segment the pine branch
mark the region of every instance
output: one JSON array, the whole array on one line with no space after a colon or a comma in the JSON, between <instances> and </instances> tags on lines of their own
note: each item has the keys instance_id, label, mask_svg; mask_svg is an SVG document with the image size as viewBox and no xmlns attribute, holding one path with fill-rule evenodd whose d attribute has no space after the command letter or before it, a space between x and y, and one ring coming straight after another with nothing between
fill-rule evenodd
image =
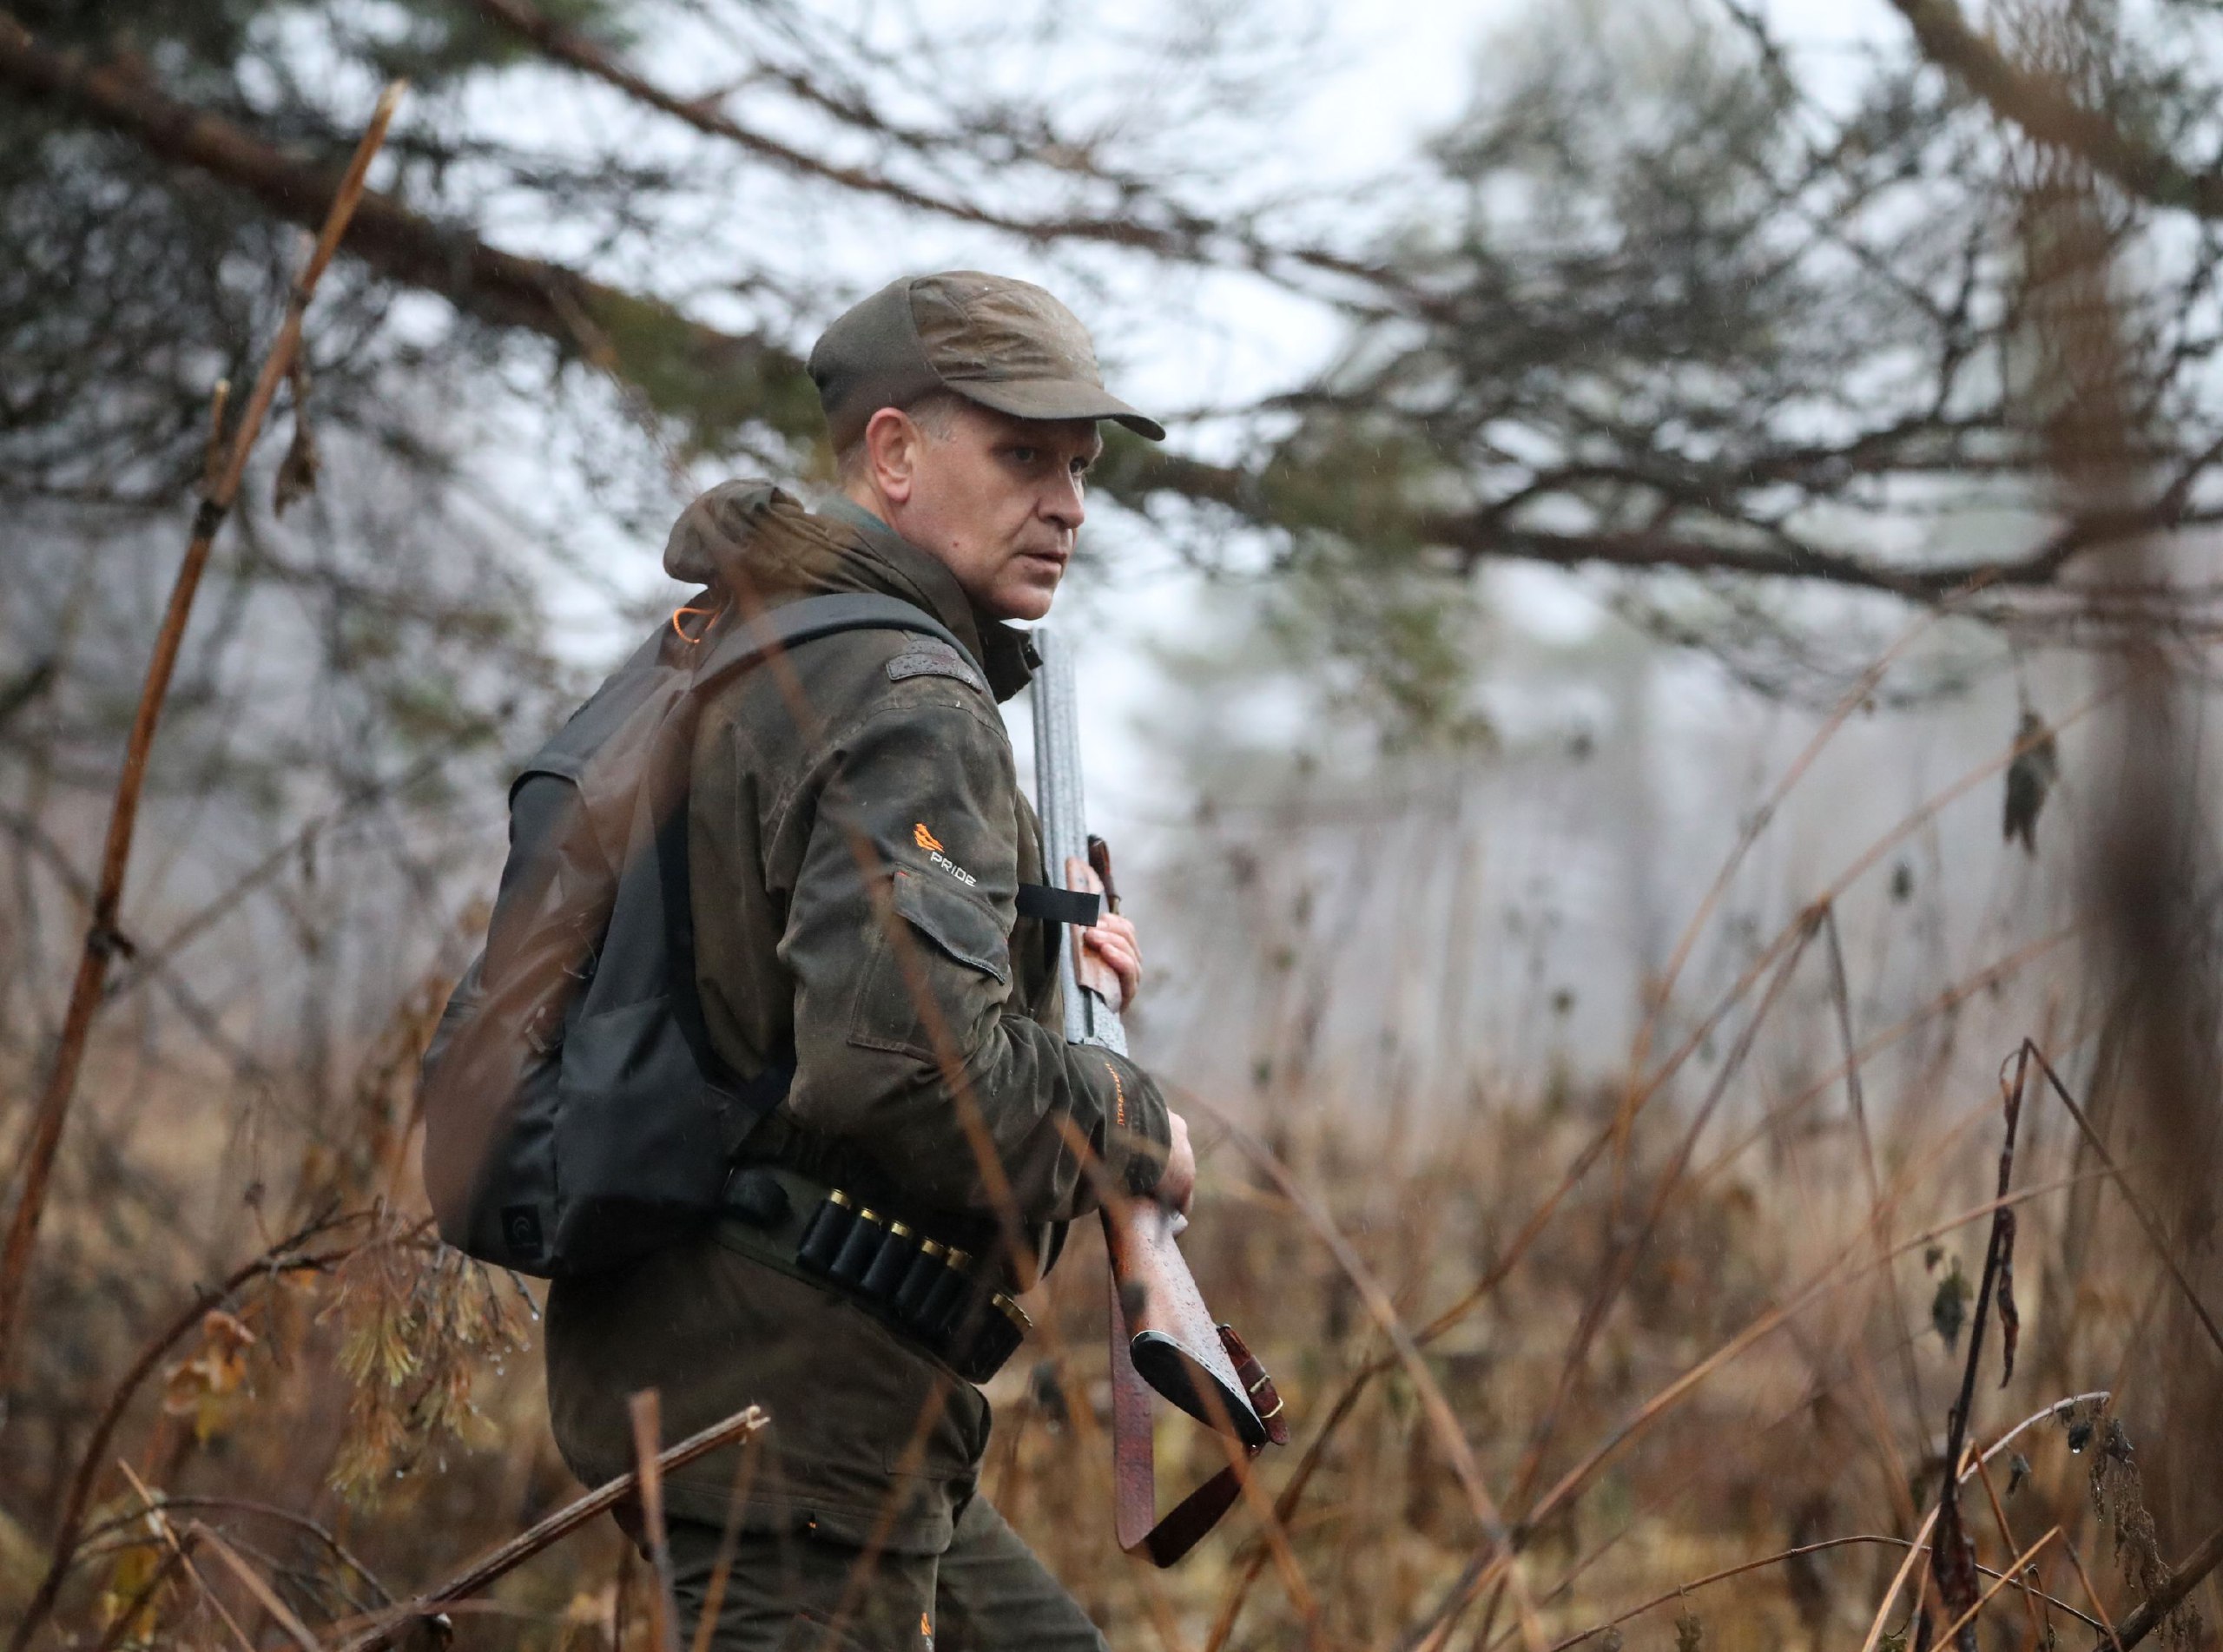
<instances>
[{"instance_id":1,"label":"pine branch","mask_svg":"<svg viewBox=\"0 0 2223 1652\"><path fill-rule=\"evenodd\" d=\"M749 423L766 425L797 444L818 440L821 427L815 392L795 353L763 337L731 334L689 318L663 299L606 284L566 266L502 250L461 227L439 224L379 191L365 192L347 250L386 279L444 296L460 312L490 326L530 332L610 366L659 412L686 420L704 448ZM2084 552L2174 523L2186 503L2178 487L2136 510L2076 520L2022 558L1900 567L1795 540L1735 543L1670 530L1553 532L1507 524L1496 507L1395 517L1326 515L1270 471L1221 465L1116 436L1098 484L1118 502L1141 510L1160 496L1223 507L1262 528L1397 536L1449 552L1449 567L1463 571L1487 559L1513 558L1560 566L1728 574L1824 583L1931 602L1976 587L2045 588ZM0 10L0 89L67 109L81 121L126 135L161 159L201 170L247 193L281 219L314 224L335 193L335 174L289 156L222 116L172 98L124 62L96 63L42 46L10 14Z\"/></svg>"},{"instance_id":2,"label":"pine branch","mask_svg":"<svg viewBox=\"0 0 2223 1652\"><path fill-rule=\"evenodd\" d=\"M685 416L701 431L729 430L749 418L768 420L787 435L808 439L817 427L816 401L798 360L759 339L728 333L691 320L663 302L599 282L563 265L504 251L460 227L439 224L378 190L364 191L346 244L350 254L389 280L441 295L462 313L488 325L536 333L574 352L592 353L606 340L621 372L663 411ZM250 195L278 218L313 228L337 195L339 172L292 157L221 115L172 98L126 60L95 61L43 46L13 15L0 10L0 86L31 101L59 105L82 122L126 136L161 160L206 173Z\"/></svg>"},{"instance_id":3,"label":"pine branch","mask_svg":"<svg viewBox=\"0 0 2223 1652\"><path fill-rule=\"evenodd\" d=\"M2038 142L2070 152L2138 199L2207 219L2223 218L2223 172L2191 172L2161 149L2126 131L2106 114L2081 104L2061 83L2016 67L1992 42L1970 27L1955 0L1892 0L1909 23L1925 57L1961 80L1998 115Z\"/></svg>"},{"instance_id":4,"label":"pine branch","mask_svg":"<svg viewBox=\"0 0 2223 1652\"><path fill-rule=\"evenodd\" d=\"M1217 227L1210 221L1177 210L1174 227L1162 229L1129 216L1029 219L996 212L975 203L931 193L878 172L833 162L741 124L719 108L716 97L686 99L669 91L622 63L587 37L550 17L525 0L474 0L479 12L557 61L704 134L732 143L793 174L819 179L859 193L877 195L904 206L1007 233L1037 242L1079 239L1143 249L1177 258L1193 258Z\"/></svg>"}]
</instances>

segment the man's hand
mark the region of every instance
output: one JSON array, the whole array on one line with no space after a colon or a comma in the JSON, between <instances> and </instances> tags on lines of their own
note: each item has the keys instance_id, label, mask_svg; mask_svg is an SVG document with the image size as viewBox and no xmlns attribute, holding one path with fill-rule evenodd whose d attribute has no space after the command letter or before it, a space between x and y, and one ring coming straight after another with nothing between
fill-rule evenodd
<instances>
[{"instance_id":1,"label":"man's hand","mask_svg":"<svg viewBox=\"0 0 2223 1652\"><path fill-rule=\"evenodd\" d=\"M1112 974L1114 991L1105 994L1108 1001L1122 1010L1131 1004L1139 991L1142 970L1138 934L1131 922L1122 915L1106 912L1095 925L1081 932L1084 967L1092 964ZM1101 992L1102 987L1092 971L1083 977Z\"/></svg>"},{"instance_id":2,"label":"man's hand","mask_svg":"<svg viewBox=\"0 0 2223 1652\"><path fill-rule=\"evenodd\" d=\"M1142 969L1138 939L1133 924L1123 916L1105 911L1095 925L1079 931L1075 971L1081 984L1099 993L1116 1012L1131 1004L1139 990ZM1197 1168L1185 1120L1170 1110L1168 1160L1152 1195L1164 1207L1186 1214L1193 1195ZM1065 863L1066 885L1072 889L1103 894L1103 883L1087 860L1069 856Z\"/></svg>"},{"instance_id":3,"label":"man's hand","mask_svg":"<svg viewBox=\"0 0 2223 1652\"><path fill-rule=\"evenodd\" d=\"M1140 989L1142 971L1138 938L1134 925L1124 915L1104 912L1095 925L1079 931L1080 949L1076 958L1076 972L1082 984L1098 992L1114 1010L1123 1010L1132 1004ZM1068 888L1102 894L1102 885L1092 868L1079 858L1069 857L1065 865Z\"/></svg>"},{"instance_id":4,"label":"man's hand","mask_svg":"<svg viewBox=\"0 0 2223 1652\"><path fill-rule=\"evenodd\" d=\"M1186 1214L1192 1201L1197 1176L1197 1164L1184 1118L1169 1110L1170 1143L1167 1163L1153 1195L1165 1207Z\"/></svg>"}]
</instances>

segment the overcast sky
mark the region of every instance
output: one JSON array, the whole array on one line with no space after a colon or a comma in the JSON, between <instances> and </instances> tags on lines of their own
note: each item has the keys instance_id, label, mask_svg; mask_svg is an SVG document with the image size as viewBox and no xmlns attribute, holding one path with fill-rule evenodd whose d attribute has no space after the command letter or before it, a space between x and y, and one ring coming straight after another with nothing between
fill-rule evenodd
<instances>
[{"instance_id":1,"label":"overcast sky","mask_svg":"<svg viewBox=\"0 0 2223 1652\"><path fill-rule=\"evenodd\" d=\"M1289 176L1329 191L1342 179L1364 201L1373 181L1398 178L1428 138L1460 115L1491 55L1517 45L1520 17L1536 14L1536 0L1427 0L1392 9L1323 0L1329 43L1316 60L1331 69L1273 135L1271 147ZM1151 651L1169 642L1197 644L1227 628L1226 608L1242 599L1184 570L1130 520L1100 506L1083 535L1100 569L1073 582L1053 618L1080 639L1092 803L1104 825L1141 833L1167 815L1173 776L1153 746L1152 727L1193 717L1196 709L1172 703ZM1299 379L1336 347L1340 323L1333 314L1239 273L1200 276L1124 260L1089 260L1107 273L1101 297L1072 299L1096 332L1117 390L1148 410L1236 404ZM791 226L791 240L838 284L862 292L904 272L976 261L1072 293L1072 278L1010 244L933 218L891 218L836 201L834 211ZM1828 85L1831 64L1859 43L1894 38L1903 25L1883 0L1768 0L1763 6L1781 36ZM1493 569L1488 599L1527 635L1573 643L1605 622L1589 580L1539 568ZM630 645L610 624L604 597L584 591L562 607L564 629L584 652L607 657ZM656 544L623 541L608 546L609 565L623 588L646 590L657 584ZM546 486L549 454L525 444L503 464L505 493L523 500ZM639 42L643 60L676 87L701 81L683 39ZM503 109L503 119L562 121L578 82L556 80L558 97L544 110ZM1589 0L1602 18L1677 0ZM913 0L930 15L938 3L977 24L978 0ZM1190 429L1174 439L1212 451L1230 432ZM654 259L684 258L684 237L639 251ZM1024 702L1012 708L1025 771L1027 733ZM1072 52L1085 72L1088 29L1078 25ZM762 210L737 179L733 212Z\"/></svg>"},{"instance_id":2,"label":"overcast sky","mask_svg":"<svg viewBox=\"0 0 2223 1652\"><path fill-rule=\"evenodd\" d=\"M1340 43L1322 58L1347 67L1285 130L1290 154L1311 176L1365 180L1395 171L1462 111L1489 56L1534 7L1520 0L1427 0L1399 9L1347 6L1333 23ZM1116 525L1108 529L1131 562L1069 593L1056 618L1085 632L1083 659L1092 711L1085 734L1098 824L1146 835L1164 810L1171 776L1151 741L1152 727L1180 709L1164 703L1165 685L1148 656L1153 644L1209 637L1226 594L1170 568ZM1327 313L1263 294L1239 280L1198 290L1198 313L1137 352L1133 337L1108 339L1106 354L1124 357L1130 382L1121 390L1144 407L1231 401L1286 381L1290 359L1318 359L1335 346L1335 321ZM1853 56L1862 46L1895 40L1905 25L1882 0L1765 0L1760 9L1824 93L1852 81ZM1578 643L1607 620L1589 579L1539 567L1510 566L1491 572L1488 600L1521 630L1547 642ZM1652 0L1586 0L1610 19L1614 6ZM1013 719L1022 743L1027 737L1023 704Z\"/></svg>"}]
</instances>

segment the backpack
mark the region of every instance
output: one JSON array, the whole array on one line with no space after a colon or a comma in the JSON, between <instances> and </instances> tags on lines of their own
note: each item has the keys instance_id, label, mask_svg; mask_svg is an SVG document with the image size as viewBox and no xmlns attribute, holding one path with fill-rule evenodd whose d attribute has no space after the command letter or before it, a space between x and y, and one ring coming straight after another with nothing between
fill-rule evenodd
<instances>
[{"instance_id":1,"label":"backpack","mask_svg":"<svg viewBox=\"0 0 2223 1652\"><path fill-rule=\"evenodd\" d=\"M711 1052L696 992L686 853L688 774L703 697L773 653L834 632L874 628L924 633L963 650L953 634L910 602L859 592L798 599L697 642L685 636L676 616L637 651L526 765L509 791L510 846L484 948L453 991L422 1061L423 1175L442 1239L479 1260L547 1279L589 1273L630 1260L703 1224L716 1209L736 1154L749 1130L786 1095L793 1063L776 1060L749 1081L738 1081Z\"/></svg>"}]
</instances>

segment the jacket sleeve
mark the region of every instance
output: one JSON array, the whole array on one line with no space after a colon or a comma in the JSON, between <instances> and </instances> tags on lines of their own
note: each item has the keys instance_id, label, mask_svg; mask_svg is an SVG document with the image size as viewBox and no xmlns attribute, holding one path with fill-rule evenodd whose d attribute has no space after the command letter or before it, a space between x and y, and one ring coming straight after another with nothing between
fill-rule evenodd
<instances>
[{"instance_id":1,"label":"jacket sleeve","mask_svg":"<svg viewBox=\"0 0 2223 1652\"><path fill-rule=\"evenodd\" d=\"M1016 780L1008 739L991 705L966 686L927 677L902 685L824 740L773 828L806 836L780 950L794 981L797 1076L787 1105L798 1123L854 1142L926 1201L943 1208L993 1211L1007 1197L1020 1221L1070 1221L1099 1203L1089 1162L1129 1192L1148 1191L1162 1172L1169 1135L1165 1104L1154 1082L1128 1060L1091 1046L1073 1046L1026 1014L1014 994L1009 940L1015 918L1018 861Z\"/></svg>"}]
</instances>

